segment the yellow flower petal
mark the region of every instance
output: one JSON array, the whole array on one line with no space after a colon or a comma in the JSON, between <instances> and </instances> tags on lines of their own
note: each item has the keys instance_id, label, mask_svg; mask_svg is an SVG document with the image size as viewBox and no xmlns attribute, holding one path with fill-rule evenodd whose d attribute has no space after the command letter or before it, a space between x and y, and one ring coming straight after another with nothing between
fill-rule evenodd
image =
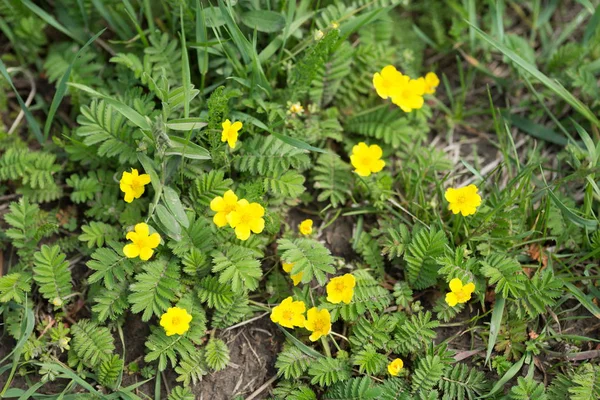
<instances>
[{"instance_id":1,"label":"yellow flower petal","mask_svg":"<svg viewBox=\"0 0 600 400\"><path fill-rule=\"evenodd\" d=\"M225 226L228 224L227 217L228 214L224 212L219 212L214 215L213 220L216 226L220 228Z\"/></svg>"},{"instance_id":2,"label":"yellow flower petal","mask_svg":"<svg viewBox=\"0 0 600 400\"><path fill-rule=\"evenodd\" d=\"M453 278L449 283L450 290L453 292L458 292L462 290L463 289L463 285L460 279L456 278Z\"/></svg>"},{"instance_id":3,"label":"yellow flower petal","mask_svg":"<svg viewBox=\"0 0 600 400\"><path fill-rule=\"evenodd\" d=\"M458 299L455 293L451 292L450 292L446 294L445 300L448 305L452 307L456 306L458 302Z\"/></svg>"},{"instance_id":4,"label":"yellow flower petal","mask_svg":"<svg viewBox=\"0 0 600 400\"><path fill-rule=\"evenodd\" d=\"M139 223L137 224L136 224L134 229L136 233L140 236L148 236L149 234L149 226L145 223Z\"/></svg>"},{"instance_id":5,"label":"yellow flower petal","mask_svg":"<svg viewBox=\"0 0 600 400\"><path fill-rule=\"evenodd\" d=\"M134 258L139 256L140 252L140 251L139 247L134 244L128 244L123 247L123 252L127 258Z\"/></svg>"}]
</instances>

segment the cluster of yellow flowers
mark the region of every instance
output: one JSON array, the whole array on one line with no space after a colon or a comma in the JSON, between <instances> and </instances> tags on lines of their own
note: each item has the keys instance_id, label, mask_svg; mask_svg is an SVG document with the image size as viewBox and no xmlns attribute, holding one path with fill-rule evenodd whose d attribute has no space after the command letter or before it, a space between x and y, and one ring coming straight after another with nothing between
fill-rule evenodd
<instances>
[{"instance_id":1,"label":"cluster of yellow flowers","mask_svg":"<svg viewBox=\"0 0 600 400\"><path fill-rule=\"evenodd\" d=\"M144 261L150 260L154 253L154 249L158 247L161 241L161 236L156 232L150 233L151 227L144 222L135 225L134 230L127 233L125 238L132 242L123 246L123 253L128 258L134 258L138 257ZM141 197L145 191L145 186L151 182L151 177L147 174L139 174L138 169L132 169L131 172L123 172L120 182L120 189L125 195L124 200L129 203ZM165 330L166 335L169 336L176 334L181 335L188 331L192 317L185 309L177 307L171 307L160 317L160 324Z\"/></svg>"},{"instance_id":2,"label":"cluster of yellow flowers","mask_svg":"<svg viewBox=\"0 0 600 400\"><path fill-rule=\"evenodd\" d=\"M251 203L244 199L238 200L238 196L230 189L222 196L218 196L213 199L210 204L210 209L216 212L213 218L213 221L217 227L221 228L227 225L234 229L237 238L244 241L250 237L251 232L258 234L262 232L265 226L264 215L264 209L260 204L255 202Z\"/></svg>"},{"instance_id":3,"label":"cluster of yellow flowers","mask_svg":"<svg viewBox=\"0 0 600 400\"><path fill-rule=\"evenodd\" d=\"M306 304L302 301L296 301L290 296L282 301L279 305L273 308L270 318L274 322L284 327L290 328L299 327L303 327L312 333L308 339L315 341L331 332L331 317L328 309L320 309L314 307L306 311ZM353 275L349 274L343 276L332 278L326 287L327 295L327 300L333 304L337 304L343 302L348 305L353 298L356 281ZM284 269L287 272L291 271L293 264L284 264ZM298 283L301 278L301 273L292 277L300 275Z\"/></svg>"},{"instance_id":4,"label":"cluster of yellow flowers","mask_svg":"<svg viewBox=\"0 0 600 400\"><path fill-rule=\"evenodd\" d=\"M438 76L433 72L429 72L423 77L417 79L413 79L401 73L393 65L388 65L379 72L375 73L373 77L373 84L379 96L384 99L390 98L393 103L400 107L403 111L408 112L422 108L424 101L424 95L429 94L434 94L440 82Z\"/></svg>"}]
</instances>

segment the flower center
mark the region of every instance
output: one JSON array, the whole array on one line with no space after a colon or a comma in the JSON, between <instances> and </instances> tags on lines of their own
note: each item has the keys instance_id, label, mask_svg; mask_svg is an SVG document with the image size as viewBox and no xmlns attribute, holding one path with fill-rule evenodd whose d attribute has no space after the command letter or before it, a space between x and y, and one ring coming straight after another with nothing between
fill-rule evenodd
<instances>
[{"instance_id":1,"label":"flower center","mask_svg":"<svg viewBox=\"0 0 600 400\"><path fill-rule=\"evenodd\" d=\"M244 225L248 225L252 219L252 217L250 214L246 213L242 213L240 217L240 224Z\"/></svg>"},{"instance_id":2,"label":"flower center","mask_svg":"<svg viewBox=\"0 0 600 400\"><path fill-rule=\"evenodd\" d=\"M174 316L171 321L173 325L177 325L181 324L181 320L179 316Z\"/></svg>"},{"instance_id":3,"label":"flower center","mask_svg":"<svg viewBox=\"0 0 600 400\"><path fill-rule=\"evenodd\" d=\"M314 331L323 331L325 326L324 321L320 320L316 320L314 324Z\"/></svg>"},{"instance_id":4,"label":"flower center","mask_svg":"<svg viewBox=\"0 0 600 400\"><path fill-rule=\"evenodd\" d=\"M343 282L339 282L341 283L337 283L335 287L336 291L342 292L343 290L344 292L345 286Z\"/></svg>"},{"instance_id":5,"label":"flower center","mask_svg":"<svg viewBox=\"0 0 600 400\"><path fill-rule=\"evenodd\" d=\"M135 191L136 190L143 186L139 181L138 179L133 178L130 185L131 189Z\"/></svg>"},{"instance_id":6,"label":"flower center","mask_svg":"<svg viewBox=\"0 0 600 400\"><path fill-rule=\"evenodd\" d=\"M460 204L464 204L466 201L466 197L462 195L460 196L458 196L456 201Z\"/></svg>"},{"instance_id":7,"label":"flower center","mask_svg":"<svg viewBox=\"0 0 600 400\"><path fill-rule=\"evenodd\" d=\"M371 157L367 156L363 156L362 158L361 156L361 163L364 165L370 165L371 163Z\"/></svg>"},{"instance_id":8,"label":"flower center","mask_svg":"<svg viewBox=\"0 0 600 400\"><path fill-rule=\"evenodd\" d=\"M290 321L293 319L293 312L289 310L286 310L282 312L283 319Z\"/></svg>"}]
</instances>

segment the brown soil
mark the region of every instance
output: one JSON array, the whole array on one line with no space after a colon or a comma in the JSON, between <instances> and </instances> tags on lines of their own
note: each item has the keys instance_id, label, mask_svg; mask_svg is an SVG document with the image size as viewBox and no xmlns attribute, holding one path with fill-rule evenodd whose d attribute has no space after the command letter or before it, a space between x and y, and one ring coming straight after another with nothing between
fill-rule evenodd
<instances>
[{"instance_id":1,"label":"brown soil","mask_svg":"<svg viewBox=\"0 0 600 400\"><path fill-rule=\"evenodd\" d=\"M192 388L197 400L228 400L237 395L242 395L246 398L259 389L263 384L276 375L274 364L284 336L269 319L267 315L260 319L244 326L224 332L218 336L226 342L230 350L230 362L228 367L224 370L205 376L201 383ZM253 399L264 399L268 397L270 387L266 387L261 392L257 393Z\"/></svg>"}]
</instances>

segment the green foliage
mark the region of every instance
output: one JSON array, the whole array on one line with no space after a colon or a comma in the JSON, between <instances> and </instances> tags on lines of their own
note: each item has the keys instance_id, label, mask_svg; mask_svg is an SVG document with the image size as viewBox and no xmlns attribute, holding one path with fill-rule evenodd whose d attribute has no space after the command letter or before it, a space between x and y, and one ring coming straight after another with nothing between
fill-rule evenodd
<instances>
[{"instance_id":1,"label":"green foliage","mask_svg":"<svg viewBox=\"0 0 600 400\"><path fill-rule=\"evenodd\" d=\"M26 197L20 199L18 203L14 202L9 205L10 213L5 214L4 219L11 227L5 231L6 236L12 240L12 245L26 253L32 251L41 237L37 222L39 215L39 207L35 204L30 204Z\"/></svg>"},{"instance_id":2,"label":"green foliage","mask_svg":"<svg viewBox=\"0 0 600 400\"><path fill-rule=\"evenodd\" d=\"M118 378L123 368L123 362L118 355L114 355L105 360L101 362L98 368L98 380L102 385L110 388L114 388L116 384Z\"/></svg>"},{"instance_id":3,"label":"green foliage","mask_svg":"<svg viewBox=\"0 0 600 400\"><path fill-rule=\"evenodd\" d=\"M548 399L545 393L545 389L543 384L532 379L526 379L518 376L517 385L512 387L510 393L510 399L519 400L537 399L542 400Z\"/></svg>"},{"instance_id":4,"label":"green foliage","mask_svg":"<svg viewBox=\"0 0 600 400\"><path fill-rule=\"evenodd\" d=\"M302 171L306 169L310 166L310 159L305 151L287 144L273 136L264 137L260 136L255 136L250 141L245 141L238 155L233 160L235 166L239 171L246 172L256 175L264 175L268 174L279 175L292 168L296 170Z\"/></svg>"},{"instance_id":5,"label":"green foliage","mask_svg":"<svg viewBox=\"0 0 600 400\"><path fill-rule=\"evenodd\" d=\"M597 398L600 394L600 369L597 365L585 364L578 368L576 372L572 377L572 381L573 385L568 389L570 398L576 400L583 400Z\"/></svg>"},{"instance_id":6,"label":"green foliage","mask_svg":"<svg viewBox=\"0 0 600 400\"><path fill-rule=\"evenodd\" d=\"M212 272L219 273L219 282L222 284L230 284L233 292L238 293L254 290L258 287L258 282L262 275L259 261L253 258L252 251L247 249L235 250L231 249L225 254L218 252L213 252L213 265Z\"/></svg>"},{"instance_id":7,"label":"green foliage","mask_svg":"<svg viewBox=\"0 0 600 400\"><path fill-rule=\"evenodd\" d=\"M0 158L0 181L19 180L23 186L17 190L19 193L28 194L38 200L46 202L56 200L62 193L62 189L55 183L55 176L61 169L60 165L56 164L56 155L44 152L30 151L24 147L24 149L9 147L6 151Z\"/></svg>"},{"instance_id":8,"label":"green foliage","mask_svg":"<svg viewBox=\"0 0 600 400\"><path fill-rule=\"evenodd\" d=\"M525 282L526 278L523 274L521 265L514 259L502 254L492 254L482 262L483 265L481 269L482 274L489 279L490 284L496 284L495 289L496 293L500 293L505 297L510 295L517 299L525 289Z\"/></svg>"},{"instance_id":9,"label":"green foliage","mask_svg":"<svg viewBox=\"0 0 600 400\"><path fill-rule=\"evenodd\" d=\"M402 354L407 354L426 347L436 336L434 329L439 325L439 321L431 320L431 312L427 311L415 314L405 320L404 323L398 325L397 329L395 331L395 346L398 352Z\"/></svg>"},{"instance_id":10,"label":"green foliage","mask_svg":"<svg viewBox=\"0 0 600 400\"><path fill-rule=\"evenodd\" d=\"M378 375L382 373L388 363L387 357L383 354L377 353L376 349L371 345L366 345L363 349L357 352L356 353L353 361L354 365L359 367L359 373L365 373L369 375Z\"/></svg>"},{"instance_id":11,"label":"green foliage","mask_svg":"<svg viewBox=\"0 0 600 400\"><path fill-rule=\"evenodd\" d=\"M324 399L338 400L345 399L353 399L374 400L380 398L381 393L381 389L375 386L372 380L367 377L363 377L361 378L354 378L346 382L341 382L334 385L325 393Z\"/></svg>"},{"instance_id":12,"label":"green foliage","mask_svg":"<svg viewBox=\"0 0 600 400\"><path fill-rule=\"evenodd\" d=\"M344 204L351 195L353 179L350 166L338 157L333 154L321 154L318 158L313 171L314 187L320 191L317 200L322 202L327 201L335 208Z\"/></svg>"},{"instance_id":13,"label":"green foliage","mask_svg":"<svg viewBox=\"0 0 600 400\"><path fill-rule=\"evenodd\" d=\"M429 354L420 359L414 371L412 382L412 389L413 393L419 392L426 393L430 391L438 382L442 377L447 369L447 367L439 356Z\"/></svg>"},{"instance_id":14,"label":"green foliage","mask_svg":"<svg viewBox=\"0 0 600 400\"><path fill-rule=\"evenodd\" d=\"M117 229L111 225L100 222L92 221L87 225L83 225L80 229L84 232L77 238L83 242L87 242L87 248L102 247L104 244L117 239L118 235Z\"/></svg>"},{"instance_id":15,"label":"green foliage","mask_svg":"<svg viewBox=\"0 0 600 400\"><path fill-rule=\"evenodd\" d=\"M407 279L413 288L418 289L423 289L434 285L437 280L438 265L435 259L443 254L447 241L445 233L432 228L431 230L425 229L420 229L414 233L411 242L407 247L404 255L404 259L407 265Z\"/></svg>"},{"instance_id":16,"label":"green foliage","mask_svg":"<svg viewBox=\"0 0 600 400\"><path fill-rule=\"evenodd\" d=\"M179 362L179 365L175 368L175 372L179 375L176 380L183 383L185 387L191 384L195 385L201 381L203 375L208 374L208 365L204 358L204 353L199 351L191 354L183 354Z\"/></svg>"},{"instance_id":17,"label":"green foliage","mask_svg":"<svg viewBox=\"0 0 600 400\"><path fill-rule=\"evenodd\" d=\"M34 253L35 263L33 269L33 279L39 286L39 290L42 295L56 306L62 305L64 300L71 292L71 273L69 269L69 262L65 261L66 257L60 250L59 246L52 246L42 245L41 251Z\"/></svg>"},{"instance_id":18,"label":"green foliage","mask_svg":"<svg viewBox=\"0 0 600 400\"><path fill-rule=\"evenodd\" d=\"M92 259L86 264L89 268L95 271L88 279L88 283L94 283L102 280L106 288L110 290L114 288L117 283L125 281L126 277L132 274L134 266L133 262L125 257L122 251L122 247L116 242L108 242L109 246L113 249L107 247L98 249L91 255Z\"/></svg>"},{"instance_id":19,"label":"green foliage","mask_svg":"<svg viewBox=\"0 0 600 400\"><path fill-rule=\"evenodd\" d=\"M460 400L469 399L473 399L485 394L489 386L485 381L485 374L475 368L469 368L466 364L460 363L456 363L451 369L447 371L438 385L440 390L443 394L443 399L455 399Z\"/></svg>"},{"instance_id":20,"label":"green foliage","mask_svg":"<svg viewBox=\"0 0 600 400\"><path fill-rule=\"evenodd\" d=\"M143 267L143 273L138 273L135 277L135 283L131 285L130 289L131 293L128 297L132 312L137 313L143 311L142 320L147 322L154 315L159 316L168 309L175 298L179 289L179 267L175 262L164 259L159 259L154 261L146 262Z\"/></svg>"},{"instance_id":21,"label":"green foliage","mask_svg":"<svg viewBox=\"0 0 600 400\"><path fill-rule=\"evenodd\" d=\"M198 296L202 303L207 303L208 307L219 309L217 310L228 308L234 302L234 294L229 285L223 283L219 283L218 278L214 276L210 277L206 277L201 280L198 285Z\"/></svg>"},{"instance_id":22,"label":"green foliage","mask_svg":"<svg viewBox=\"0 0 600 400\"><path fill-rule=\"evenodd\" d=\"M99 367L102 363L107 362L112 359L112 355L115 349L113 338L110 332L106 327L102 327L89 320L81 319L76 324L71 327L71 332L73 336L71 343L71 348L70 353L72 353L87 366L93 368Z\"/></svg>"},{"instance_id":23,"label":"green foliage","mask_svg":"<svg viewBox=\"0 0 600 400\"><path fill-rule=\"evenodd\" d=\"M73 174L70 178L66 179L66 183L73 188L70 198L75 203L83 203L94 198L96 194L102 190L100 183L92 177L80 177L79 175Z\"/></svg>"},{"instance_id":24,"label":"green foliage","mask_svg":"<svg viewBox=\"0 0 600 400\"><path fill-rule=\"evenodd\" d=\"M287 344L279 353L275 365L278 372L278 376L282 376L286 379L298 379L307 371L310 364L313 360L313 358L307 355L295 346Z\"/></svg>"},{"instance_id":25,"label":"green foliage","mask_svg":"<svg viewBox=\"0 0 600 400\"><path fill-rule=\"evenodd\" d=\"M12 300L20 304L24 302L27 295L31 290L31 274L16 272L0 277L0 302L6 303Z\"/></svg>"},{"instance_id":26,"label":"green foliage","mask_svg":"<svg viewBox=\"0 0 600 400\"><path fill-rule=\"evenodd\" d=\"M208 366L215 371L219 371L225 368L229 362L229 350L226 344L220 339L212 338L207 344L205 348L205 359Z\"/></svg>"},{"instance_id":27,"label":"green foliage","mask_svg":"<svg viewBox=\"0 0 600 400\"><path fill-rule=\"evenodd\" d=\"M350 379L351 375L351 368L348 359L340 358L335 358L326 357L324 358L319 358L309 366L308 374L311 378L311 384L318 384L321 386L330 386L334 383Z\"/></svg>"},{"instance_id":28,"label":"green foliage","mask_svg":"<svg viewBox=\"0 0 600 400\"><path fill-rule=\"evenodd\" d=\"M171 392L167 398L167 400L195 400L195 397L191 389L182 387L180 386L175 386L171 391Z\"/></svg>"},{"instance_id":29,"label":"green foliage","mask_svg":"<svg viewBox=\"0 0 600 400\"><path fill-rule=\"evenodd\" d=\"M220 196L229 189L233 182L230 178L224 179L224 172L220 170L214 170L203 174L196 180L191 193L192 197L196 205L205 207L208 206L215 197Z\"/></svg>"},{"instance_id":30,"label":"green foliage","mask_svg":"<svg viewBox=\"0 0 600 400\"><path fill-rule=\"evenodd\" d=\"M177 355L184 357L187 355L194 354L196 350L192 342L188 339L186 335L177 335L167 336L163 328L153 328L145 344L148 352L144 358L146 362L158 361L157 367L159 371L164 371L170 361L171 367L175 368L177 363Z\"/></svg>"},{"instance_id":31,"label":"green foliage","mask_svg":"<svg viewBox=\"0 0 600 400\"><path fill-rule=\"evenodd\" d=\"M379 316L375 314L372 321L365 317L360 317L353 326L351 331L350 342L353 347L358 348L363 348L366 346L372 346L377 349L387 349L390 342L390 335L394 328L398 319L386 314Z\"/></svg>"},{"instance_id":32,"label":"green foliage","mask_svg":"<svg viewBox=\"0 0 600 400\"><path fill-rule=\"evenodd\" d=\"M248 304L249 301L247 295L239 294L233 297L231 303L224 307L216 309L211 322L213 327L222 329L241 321L251 310Z\"/></svg>"},{"instance_id":33,"label":"green foliage","mask_svg":"<svg viewBox=\"0 0 600 400\"><path fill-rule=\"evenodd\" d=\"M314 277L322 286L326 281L326 273L334 273L335 269L333 266L333 259L328 249L320 243L314 240L301 238L292 240L284 239L278 240L278 248L281 255L281 259L294 264L291 274L303 273L302 282L307 283L311 281Z\"/></svg>"}]
</instances>

